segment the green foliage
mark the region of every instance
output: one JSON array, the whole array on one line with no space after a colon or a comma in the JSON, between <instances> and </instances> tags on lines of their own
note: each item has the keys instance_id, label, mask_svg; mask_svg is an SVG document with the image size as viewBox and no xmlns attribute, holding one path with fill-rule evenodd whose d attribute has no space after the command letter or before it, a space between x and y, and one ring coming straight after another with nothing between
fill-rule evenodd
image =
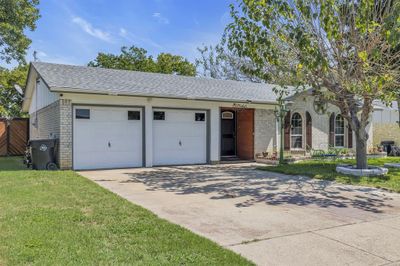
<instances>
[{"instance_id":1,"label":"green foliage","mask_svg":"<svg viewBox=\"0 0 400 266\"><path fill-rule=\"evenodd\" d=\"M0 158L0 265L252 265L249 261L209 240L199 236L179 226L162 219L142 207L135 205L104 189L93 182L71 171L36 171L24 169L20 158Z\"/></svg>"},{"instance_id":2,"label":"green foliage","mask_svg":"<svg viewBox=\"0 0 400 266\"><path fill-rule=\"evenodd\" d=\"M29 47L31 40L25 35L24 30L28 29L32 31L35 29L37 20L40 16L37 7L39 0L0 0L0 59L5 61L6 63L10 63L14 59L23 64L27 48Z\"/></svg>"},{"instance_id":3,"label":"green foliage","mask_svg":"<svg viewBox=\"0 0 400 266\"><path fill-rule=\"evenodd\" d=\"M343 148L329 147L327 151L323 150L317 150L311 149L311 156L314 158L333 158L335 159L341 156L345 156L349 154L349 149L345 148Z\"/></svg>"},{"instance_id":4,"label":"green foliage","mask_svg":"<svg viewBox=\"0 0 400 266\"><path fill-rule=\"evenodd\" d=\"M400 193L400 169L396 168L389 168L389 172L387 176L383 177L359 177L344 175L336 172L336 168L337 164L354 164L355 160L309 160L292 164L277 166L260 167L260 169L268 171L294 175L304 175L313 178L334 181L342 183L349 184L383 188ZM375 166L382 166L386 163L398 163L399 159L398 157L389 157L385 158L368 159L368 164Z\"/></svg>"},{"instance_id":5,"label":"green foliage","mask_svg":"<svg viewBox=\"0 0 400 266\"><path fill-rule=\"evenodd\" d=\"M7 69L0 69L0 117L6 117L11 118L24 116L21 109L23 100L23 96L16 91L15 86L17 84L22 88L26 87L25 86L28 70L28 65L21 65L11 70Z\"/></svg>"},{"instance_id":6,"label":"green foliage","mask_svg":"<svg viewBox=\"0 0 400 266\"><path fill-rule=\"evenodd\" d=\"M230 51L223 42L215 46L204 46L196 49L200 52L200 57L196 59L196 65L200 70L200 75L204 77L227 80L248 81L257 82L261 82L261 79L256 76L252 73L253 68L249 60L244 60L236 54ZM270 77L265 76L264 79L270 80ZM265 73L267 74L270 72L266 71Z\"/></svg>"},{"instance_id":7,"label":"green foliage","mask_svg":"<svg viewBox=\"0 0 400 266\"><path fill-rule=\"evenodd\" d=\"M99 53L94 61L89 62L88 66L129 70L138 71L171 74L175 74L189 76L195 76L196 72L195 66L186 59L181 56L169 54L170 53L160 53L155 61L153 57L148 55L146 50L135 46L121 48L121 53L116 55L112 54Z\"/></svg>"},{"instance_id":8,"label":"green foliage","mask_svg":"<svg viewBox=\"0 0 400 266\"><path fill-rule=\"evenodd\" d=\"M226 29L226 34L230 47L244 57L249 58L258 66L259 71L263 73L263 67L267 64L273 65L276 69L275 75L290 74L302 84L311 85L317 90L327 87L330 92L335 93L334 86L338 91L343 90L348 94L353 94L363 97L367 93L369 97L387 99L387 93L393 85L394 79L400 76L398 66L395 71L388 64L398 64L398 60L394 62L387 60L387 56L392 56L391 51L400 44L400 6L399 1L393 1L393 6L387 6L390 1L381 1L369 0L363 1L353 0L344 2L339 0L291 0L287 1L277 0L266 1L262 0L243 0L238 7L232 6L231 14L234 20ZM335 99L335 94L330 96Z\"/></svg>"},{"instance_id":9,"label":"green foliage","mask_svg":"<svg viewBox=\"0 0 400 266\"><path fill-rule=\"evenodd\" d=\"M339 108L343 116L355 132L357 147L365 147L368 136L366 129L373 108L372 103L377 98L388 104L400 94L400 69L399 65L400 51L400 1L370 0L345 0L241 0L239 6L231 5L232 23L227 26L225 36L229 47L240 56L251 61L256 68L259 77L263 77L266 65L271 66L270 70L280 85L285 85L288 74L297 86L312 88L315 94ZM366 168L366 148L359 148L358 153L357 168Z\"/></svg>"}]
</instances>

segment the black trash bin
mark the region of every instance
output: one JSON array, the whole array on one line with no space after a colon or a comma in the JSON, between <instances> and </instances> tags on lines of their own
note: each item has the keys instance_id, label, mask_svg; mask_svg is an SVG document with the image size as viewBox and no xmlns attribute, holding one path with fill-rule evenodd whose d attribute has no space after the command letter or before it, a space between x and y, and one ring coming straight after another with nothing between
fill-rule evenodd
<instances>
[{"instance_id":1,"label":"black trash bin","mask_svg":"<svg viewBox=\"0 0 400 266\"><path fill-rule=\"evenodd\" d=\"M57 169L55 152L57 140L55 139L43 139L41 140L33 140L29 141L30 151L31 149L32 164L32 168L38 170L55 170Z\"/></svg>"},{"instance_id":2,"label":"black trash bin","mask_svg":"<svg viewBox=\"0 0 400 266\"><path fill-rule=\"evenodd\" d=\"M382 141L381 144L383 146L383 150L388 153L386 154L389 155L390 155L392 148L392 146L396 143L393 141Z\"/></svg>"}]
</instances>

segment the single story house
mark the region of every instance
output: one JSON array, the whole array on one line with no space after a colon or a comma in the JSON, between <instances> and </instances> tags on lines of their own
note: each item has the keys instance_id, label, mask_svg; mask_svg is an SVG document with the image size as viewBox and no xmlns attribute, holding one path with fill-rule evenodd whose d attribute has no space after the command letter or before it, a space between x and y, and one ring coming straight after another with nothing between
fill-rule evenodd
<instances>
[{"instance_id":1,"label":"single story house","mask_svg":"<svg viewBox=\"0 0 400 266\"><path fill-rule=\"evenodd\" d=\"M61 169L93 169L160 166L165 165L206 164L235 159L252 160L256 154L264 152L272 153L278 150L280 137L279 127L274 111L278 104L273 89L275 85L203 78L67 65L39 62L35 62L30 65L23 105L23 110L30 113L30 139L58 138L57 160ZM285 149L298 153L307 149L326 149L330 146L354 149L354 136L341 115L337 107L328 105L326 112L321 113L315 106L315 98L309 91L297 94L290 95L290 110L285 120ZM369 146L372 147L373 126L371 123L368 129L370 135Z\"/></svg>"}]
</instances>

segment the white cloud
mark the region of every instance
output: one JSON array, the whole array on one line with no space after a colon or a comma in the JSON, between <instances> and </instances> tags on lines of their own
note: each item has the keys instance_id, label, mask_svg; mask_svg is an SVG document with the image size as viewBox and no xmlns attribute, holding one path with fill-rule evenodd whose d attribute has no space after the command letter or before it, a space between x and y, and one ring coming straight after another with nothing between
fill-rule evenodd
<instances>
[{"instance_id":1,"label":"white cloud","mask_svg":"<svg viewBox=\"0 0 400 266\"><path fill-rule=\"evenodd\" d=\"M157 12L153 13L152 17L156 19L159 23L164 24L168 24L170 23L168 18L164 17L161 13Z\"/></svg>"},{"instance_id":2,"label":"white cloud","mask_svg":"<svg viewBox=\"0 0 400 266\"><path fill-rule=\"evenodd\" d=\"M124 28L120 28L119 35L122 37L126 38L127 36L127 30Z\"/></svg>"},{"instance_id":3,"label":"white cloud","mask_svg":"<svg viewBox=\"0 0 400 266\"><path fill-rule=\"evenodd\" d=\"M108 42L112 42L112 39L109 33L101 30L92 26L89 22L80 17L73 17L72 20L72 22L78 25L83 31L92 36L101 40Z\"/></svg>"},{"instance_id":4,"label":"white cloud","mask_svg":"<svg viewBox=\"0 0 400 266\"><path fill-rule=\"evenodd\" d=\"M40 58L41 57L47 57L48 55L44 52L39 50L35 51L37 52L37 56Z\"/></svg>"},{"instance_id":5,"label":"white cloud","mask_svg":"<svg viewBox=\"0 0 400 266\"><path fill-rule=\"evenodd\" d=\"M130 32L124 28L120 28L119 32L119 36L132 43L136 43L140 44L149 45L154 47L158 49L161 49L162 47L161 45L149 38L141 37L134 34Z\"/></svg>"}]
</instances>

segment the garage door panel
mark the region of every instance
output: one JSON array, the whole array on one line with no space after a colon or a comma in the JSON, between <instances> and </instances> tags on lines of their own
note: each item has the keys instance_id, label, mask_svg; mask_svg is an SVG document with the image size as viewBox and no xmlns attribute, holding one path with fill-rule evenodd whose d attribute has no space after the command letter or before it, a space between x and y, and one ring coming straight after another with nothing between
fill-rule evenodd
<instances>
[{"instance_id":1,"label":"garage door panel","mask_svg":"<svg viewBox=\"0 0 400 266\"><path fill-rule=\"evenodd\" d=\"M165 120L153 120L153 164L156 165L192 164L203 164L207 162L207 125L206 121L195 121L195 113L207 113L203 111L181 110L174 110L170 109L166 110L155 110L165 112Z\"/></svg>"},{"instance_id":2,"label":"garage door panel","mask_svg":"<svg viewBox=\"0 0 400 266\"><path fill-rule=\"evenodd\" d=\"M133 138L132 141L125 141L128 139L137 137L141 138L142 130L140 124L125 126L120 124L112 123L109 125L105 126L98 123L87 123L89 124L76 125L79 129L79 137L75 138L74 140L81 151L105 151L109 149L109 148L114 149L131 150L136 147L137 143ZM109 141L112 147L108 147L108 143ZM92 141L95 135L96 141Z\"/></svg>"},{"instance_id":3,"label":"garage door panel","mask_svg":"<svg viewBox=\"0 0 400 266\"><path fill-rule=\"evenodd\" d=\"M186 123L166 122L164 121L160 122L156 121L153 127L156 131L159 130L163 130L163 134L167 136L172 136L176 135L177 131L177 127L181 131L180 134L181 135L195 136L204 137L204 133L205 127L206 127L205 122L196 122Z\"/></svg>"},{"instance_id":4,"label":"garage door panel","mask_svg":"<svg viewBox=\"0 0 400 266\"><path fill-rule=\"evenodd\" d=\"M77 119L74 115L74 137L73 142L74 158L74 169L81 169L112 168L131 167L138 167L143 165L142 120L128 120L128 110L141 111L141 109L105 107L92 107L78 106L73 109L75 110L80 108L85 109L90 109L90 119Z\"/></svg>"},{"instance_id":5,"label":"garage door panel","mask_svg":"<svg viewBox=\"0 0 400 266\"><path fill-rule=\"evenodd\" d=\"M94 157L92 152L78 153L76 159L79 162L76 169L97 169L114 168L137 167L142 166L139 163L135 164L128 163L125 161L129 158L131 161L140 160L140 157L128 157L132 154L129 152L125 152L111 153L104 155L106 160L101 160L100 162L98 157Z\"/></svg>"},{"instance_id":6,"label":"garage door panel","mask_svg":"<svg viewBox=\"0 0 400 266\"><path fill-rule=\"evenodd\" d=\"M194 112L190 111L191 112L188 112L184 110L167 110L166 116L166 120L169 121L173 121L177 123L183 123L187 122L192 123L194 119Z\"/></svg>"}]
</instances>

